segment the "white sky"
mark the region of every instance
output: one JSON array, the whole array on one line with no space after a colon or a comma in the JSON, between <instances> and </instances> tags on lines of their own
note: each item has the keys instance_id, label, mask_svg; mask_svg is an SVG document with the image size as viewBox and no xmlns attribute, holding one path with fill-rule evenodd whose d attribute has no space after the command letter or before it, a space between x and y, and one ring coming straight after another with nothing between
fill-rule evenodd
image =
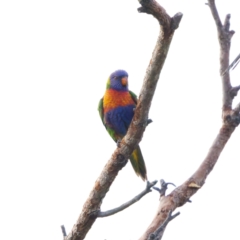
<instances>
[{"instance_id":1,"label":"white sky","mask_svg":"<svg viewBox=\"0 0 240 240\"><path fill-rule=\"evenodd\" d=\"M67 231L71 230L79 215L82 207L99 174L116 147L102 125L97 110L98 101L104 93L106 80L111 72L120 68L128 71L131 90L138 94L158 35L158 23L152 16L136 12L139 5L137 0L73 1L10 1L2 0L0 4L0 156L1 163L0 172L1 191L0 212L1 239L32 239L37 240L48 239L55 240L62 239L60 225L64 224ZM151 181L162 178L179 185L194 172L203 160L221 125L221 88L219 74L219 49L215 27L210 11L204 1L178 0L160 0L162 4L171 16L181 11L184 15L179 28L176 32L152 103L150 117L154 121L146 130L141 146L148 170L148 176ZM182 214L169 224L164 236L164 240L179 239L189 240L216 239L238 239L240 235L238 229L238 222L240 194L238 192L240 155L239 150L240 132L238 128L224 150L216 166L203 188L190 200L194 201L177 210ZM85 240L133 240L138 239L150 223L157 209L159 196L157 192L152 192L128 209L114 216L97 220L88 234ZM138 194L146 185L136 176L129 163L119 174L106 197L101 210L108 210L121 204ZM231 26L237 33L233 36L231 61L239 54L240 24L239 6L237 1L216 1L222 18L228 13L232 13ZM232 73L232 85L239 85L240 65Z\"/></svg>"}]
</instances>

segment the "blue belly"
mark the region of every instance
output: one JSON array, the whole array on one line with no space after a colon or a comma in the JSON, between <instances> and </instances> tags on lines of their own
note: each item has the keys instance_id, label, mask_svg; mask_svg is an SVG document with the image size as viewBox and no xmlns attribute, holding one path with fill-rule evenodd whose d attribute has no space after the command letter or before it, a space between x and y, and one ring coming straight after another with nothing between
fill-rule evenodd
<instances>
[{"instance_id":1,"label":"blue belly","mask_svg":"<svg viewBox=\"0 0 240 240\"><path fill-rule=\"evenodd\" d=\"M106 124L116 132L116 134L120 135L123 137L126 133L133 117L135 105L126 105L128 106L119 107L115 109L110 111L105 114L105 118Z\"/></svg>"}]
</instances>

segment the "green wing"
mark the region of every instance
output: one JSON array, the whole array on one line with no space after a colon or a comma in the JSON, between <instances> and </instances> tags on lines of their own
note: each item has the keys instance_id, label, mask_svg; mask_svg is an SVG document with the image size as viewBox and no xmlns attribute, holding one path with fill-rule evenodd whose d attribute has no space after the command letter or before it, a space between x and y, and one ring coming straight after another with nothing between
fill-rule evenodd
<instances>
[{"instance_id":1,"label":"green wing","mask_svg":"<svg viewBox=\"0 0 240 240\"><path fill-rule=\"evenodd\" d=\"M104 126L106 127L104 122L104 118L103 105L103 98L101 98L98 105L98 109L100 117Z\"/></svg>"},{"instance_id":2,"label":"green wing","mask_svg":"<svg viewBox=\"0 0 240 240\"><path fill-rule=\"evenodd\" d=\"M101 98L99 102L98 107L99 114L103 124L110 135L115 142L117 142L118 139L116 137L115 131L111 128L107 126L104 120L104 115L103 102L103 98Z\"/></svg>"},{"instance_id":3,"label":"green wing","mask_svg":"<svg viewBox=\"0 0 240 240\"><path fill-rule=\"evenodd\" d=\"M135 103L136 105L137 103L137 98L136 94L135 94L131 91L129 91L130 94L132 98Z\"/></svg>"}]
</instances>

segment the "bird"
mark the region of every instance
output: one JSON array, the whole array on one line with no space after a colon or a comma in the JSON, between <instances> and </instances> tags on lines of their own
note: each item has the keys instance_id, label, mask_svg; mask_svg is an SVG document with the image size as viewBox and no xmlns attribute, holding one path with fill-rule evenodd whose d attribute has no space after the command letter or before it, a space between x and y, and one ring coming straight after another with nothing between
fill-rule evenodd
<instances>
[{"instance_id":1,"label":"bird","mask_svg":"<svg viewBox=\"0 0 240 240\"><path fill-rule=\"evenodd\" d=\"M124 70L117 70L111 73L107 81L106 89L104 95L100 100L98 105L98 109L101 120L107 131L115 142L118 144L121 140L126 134L133 117L137 102L137 96L133 92L128 89L128 73ZM143 181L147 180L147 172L143 156L139 145L134 150L130 157L130 161L134 170L137 175L141 177Z\"/></svg>"}]
</instances>

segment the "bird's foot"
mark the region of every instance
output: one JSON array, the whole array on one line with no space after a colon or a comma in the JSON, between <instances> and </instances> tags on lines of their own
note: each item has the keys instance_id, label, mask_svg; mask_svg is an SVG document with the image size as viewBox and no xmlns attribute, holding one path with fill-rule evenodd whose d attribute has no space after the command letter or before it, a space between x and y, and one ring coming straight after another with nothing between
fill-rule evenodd
<instances>
[{"instance_id":1,"label":"bird's foot","mask_svg":"<svg viewBox=\"0 0 240 240\"><path fill-rule=\"evenodd\" d=\"M165 196L165 195L168 185L172 185L176 187L175 184L168 182L170 183L165 182L162 178L160 181L160 184L161 188L154 187L152 188L160 193L160 197Z\"/></svg>"}]
</instances>

